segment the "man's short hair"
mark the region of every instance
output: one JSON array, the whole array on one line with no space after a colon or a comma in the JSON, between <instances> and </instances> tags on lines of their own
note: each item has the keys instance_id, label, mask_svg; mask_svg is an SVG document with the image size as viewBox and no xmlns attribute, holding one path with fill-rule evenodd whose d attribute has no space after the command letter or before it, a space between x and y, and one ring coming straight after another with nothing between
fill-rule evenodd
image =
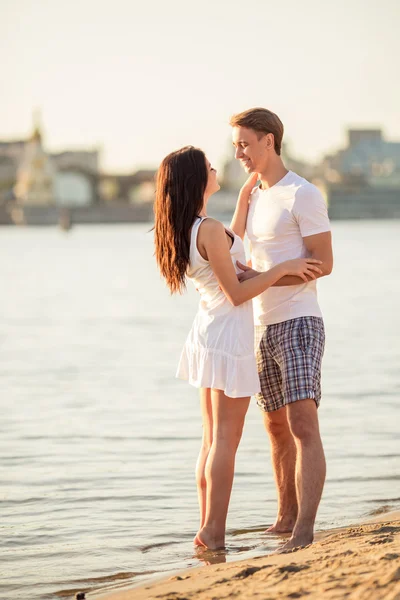
<instances>
[{"instance_id":1,"label":"man's short hair","mask_svg":"<svg viewBox=\"0 0 400 600\"><path fill-rule=\"evenodd\" d=\"M264 108L253 108L234 115L230 118L230 125L233 127L245 127L263 135L271 133L274 135L274 148L277 155L281 155L281 148L284 129L282 122L276 114L269 110Z\"/></svg>"}]
</instances>

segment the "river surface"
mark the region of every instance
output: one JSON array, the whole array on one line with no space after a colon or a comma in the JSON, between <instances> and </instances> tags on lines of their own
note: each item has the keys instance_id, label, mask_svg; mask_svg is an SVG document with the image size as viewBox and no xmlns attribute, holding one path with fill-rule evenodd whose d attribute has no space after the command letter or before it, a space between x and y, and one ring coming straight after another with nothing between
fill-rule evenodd
<instances>
[{"instance_id":1,"label":"river surface","mask_svg":"<svg viewBox=\"0 0 400 600\"><path fill-rule=\"evenodd\" d=\"M179 354L197 308L198 296L190 287L185 296L171 298L155 267L150 224L114 226L77 226L67 233L51 228L0 228L0 475L1 537L0 596L9 600L71 597L78 590L112 589L183 568L201 564L191 545L198 522L194 469L202 431L197 391L174 377ZM400 371L400 221L343 221L333 223L335 267L331 276L319 281L319 296L326 322L327 342L323 368L323 397L319 414L328 467L327 481L317 520L317 530L355 523L371 515L400 506L400 446L399 421ZM252 399L238 456L235 482L228 521L228 561L273 551L278 541L261 533L275 518L276 498L267 440L259 411Z\"/></svg>"}]
</instances>

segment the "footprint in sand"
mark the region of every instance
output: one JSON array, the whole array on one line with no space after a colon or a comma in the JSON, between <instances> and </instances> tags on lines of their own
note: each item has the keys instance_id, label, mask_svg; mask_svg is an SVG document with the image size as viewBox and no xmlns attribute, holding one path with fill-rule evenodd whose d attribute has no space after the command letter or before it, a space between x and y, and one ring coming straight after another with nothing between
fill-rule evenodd
<instances>
[{"instance_id":1,"label":"footprint in sand","mask_svg":"<svg viewBox=\"0 0 400 600\"><path fill-rule=\"evenodd\" d=\"M280 567L278 569L280 573L293 573L308 569L311 567L309 565L291 563L291 564Z\"/></svg>"},{"instance_id":2,"label":"footprint in sand","mask_svg":"<svg viewBox=\"0 0 400 600\"><path fill-rule=\"evenodd\" d=\"M377 545L384 544L388 543L393 542L394 538L391 536L379 536L375 538L368 542L371 545Z\"/></svg>"},{"instance_id":3,"label":"footprint in sand","mask_svg":"<svg viewBox=\"0 0 400 600\"><path fill-rule=\"evenodd\" d=\"M232 579L244 579L248 577L261 570L262 570L263 567L250 566L241 571L232 577Z\"/></svg>"},{"instance_id":4,"label":"footprint in sand","mask_svg":"<svg viewBox=\"0 0 400 600\"><path fill-rule=\"evenodd\" d=\"M400 532L400 527L392 526L383 526L373 532L375 534L393 533Z\"/></svg>"}]
</instances>

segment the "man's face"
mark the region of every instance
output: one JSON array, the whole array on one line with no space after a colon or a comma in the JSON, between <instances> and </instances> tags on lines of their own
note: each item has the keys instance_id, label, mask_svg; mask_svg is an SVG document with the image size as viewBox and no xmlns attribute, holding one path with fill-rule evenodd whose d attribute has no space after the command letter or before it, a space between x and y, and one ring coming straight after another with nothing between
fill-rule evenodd
<instances>
[{"instance_id":1,"label":"man's face","mask_svg":"<svg viewBox=\"0 0 400 600\"><path fill-rule=\"evenodd\" d=\"M268 162L269 153L268 149L271 145L270 134L266 135L261 135L253 130L244 127L234 126L232 132L233 144L235 148L235 158L239 160L247 173L255 172L260 173L264 171Z\"/></svg>"}]
</instances>

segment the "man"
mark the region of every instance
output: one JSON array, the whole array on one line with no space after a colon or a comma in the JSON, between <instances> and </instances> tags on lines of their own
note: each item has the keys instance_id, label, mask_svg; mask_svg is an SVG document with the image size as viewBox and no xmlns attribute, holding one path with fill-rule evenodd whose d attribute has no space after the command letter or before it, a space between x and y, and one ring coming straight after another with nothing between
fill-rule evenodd
<instances>
[{"instance_id":1,"label":"man","mask_svg":"<svg viewBox=\"0 0 400 600\"><path fill-rule=\"evenodd\" d=\"M278 509L276 521L267 531L277 533L291 532L291 537L281 550L286 551L312 543L315 519L325 480L326 468L324 453L320 436L317 412L321 397L320 376L325 337L323 320L317 299L316 280L305 283L296 277L286 276L265 292L253 300L258 369L262 389L256 400L263 412L265 426L270 438L273 468L278 492ZM235 157L240 160L247 174L257 173L261 184L253 190L248 206L239 205L243 200L240 196L235 215L241 216L251 245L251 268L239 264L243 272L239 277L242 281L285 260L308 256L321 260L322 276L331 274L333 262L330 228L326 205L320 193L316 187L284 166L281 157L283 126L277 115L266 109L255 108L233 116L230 122L233 129L233 141L236 151ZM247 222L244 217L248 207Z\"/></svg>"}]
</instances>

